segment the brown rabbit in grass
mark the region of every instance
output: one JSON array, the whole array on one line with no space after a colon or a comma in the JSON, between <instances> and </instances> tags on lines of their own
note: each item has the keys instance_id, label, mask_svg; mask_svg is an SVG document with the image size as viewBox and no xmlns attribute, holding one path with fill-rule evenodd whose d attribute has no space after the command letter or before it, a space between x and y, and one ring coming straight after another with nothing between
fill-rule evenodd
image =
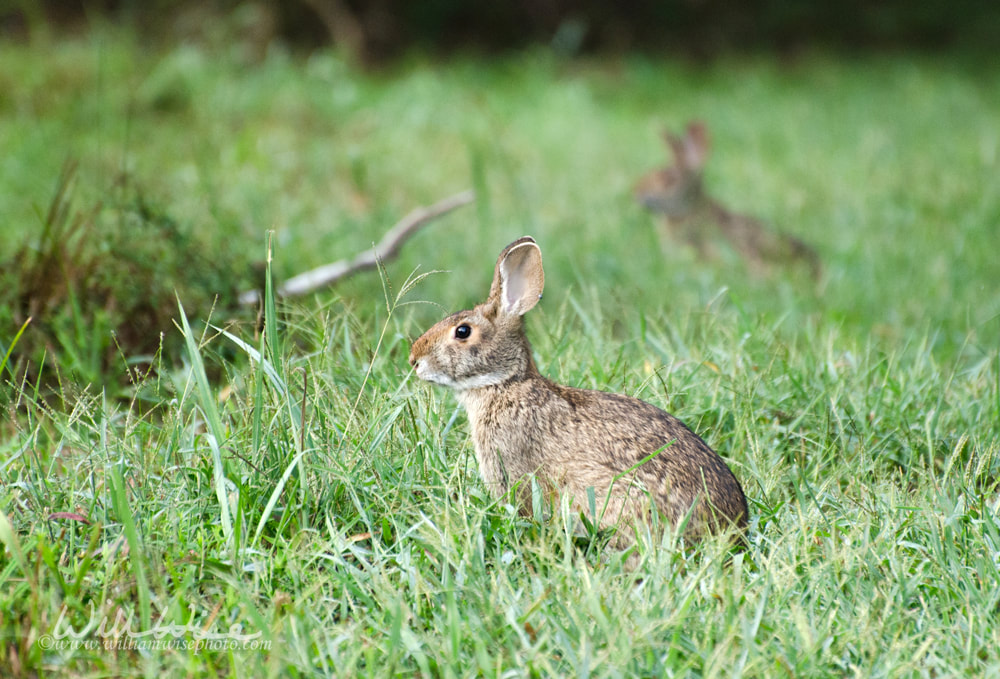
<instances>
[{"instance_id":1,"label":"brown rabbit in grass","mask_svg":"<svg viewBox=\"0 0 1000 679\"><path fill-rule=\"evenodd\" d=\"M559 385L542 376L535 366L522 318L541 299L544 282L541 252L534 239L525 236L507 246L498 257L489 298L474 309L458 312L437 323L413 343L409 359L419 378L453 388L468 414L481 476L494 497L501 497L514 487L521 513L532 514L532 477L549 503L566 494L574 512L581 512L600 528L619 527L612 544L623 549L632 543L634 534L627 524L651 519L651 503L675 528L686 519L685 535L694 538L730 527L744 530L749 512L741 486L724 461L680 420L652 405L628 396Z\"/></svg>"},{"instance_id":2,"label":"brown rabbit in grass","mask_svg":"<svg viewBox=\"0 0 1000 679\"><path fill-rule=\"evenodd\" d=\"M721 233L735 251L745 259L752 269L761 270L768 264L803 261L815 279L821 274L820 260L815 250L796 237L770 229L751 217L731 212L705 192L703 184L703 171L708 157L709 143L707 128L703 122L691 122L682 137L665 131L664 138L674 157L674 165L651 172L641 179L635 189L636 200L650 211L662 215L669 235L683 239L693 246L701 257L717 256L715 233Z\"/></svg>"}]
</instances>

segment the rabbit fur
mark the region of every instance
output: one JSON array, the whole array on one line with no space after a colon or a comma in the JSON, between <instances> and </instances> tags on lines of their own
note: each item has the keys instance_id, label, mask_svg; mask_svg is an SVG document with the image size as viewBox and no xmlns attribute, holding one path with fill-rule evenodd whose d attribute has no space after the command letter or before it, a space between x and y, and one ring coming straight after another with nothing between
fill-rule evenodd
<instances>
[{"instance_id":1,"label":"rabbit fur","mask_svg":"<svg viewBox=\"0 0 1000 679\"><path fill-rule=\"evenodd\" d=\"M498 258L488 299L471 310L458 312L438 322L413 343L409 359L419 378L453 388L468 415L481 477L494 497L502 497L513 488L521 513L532 514L531 478L538 484L547 503L568 495L572 512L581 512L601 528L617 527L612 545L625 549L635 539L627 524L651 519L651 503L674 528L683 526L686 537L695 538L731 527L745 529L749 513L743 489L724 461L680 420L654 406L626 395L562 386L542 376L536 368L522 318L540 300L544 284L541 250L531 237L522 237L505 248Z\"/></svg>"},{"instance_id":2,"label":"rabbit fur","mask_svg":"<svg viewBox=\"0 0 1000 679\"><path fill-rule=\"evenodd\" d=\"M708 158L709 146L708 130L702 121L690 122L682 137L664 131L664 139L674 156L674 164L651 172L640 179L635 188L635 199L647 209L662 216L669 236L687 241L703 259L717 257L718 253L713 232L720 233L735 251L745 259L753 271L762 271L770 264L798 261L804 262L815 279L821 275L821 263L816 251L800 239L788 234L770 229L754 218L730 211L706 192L703 183L703 171Z\"/></svg>"}]
</instances>

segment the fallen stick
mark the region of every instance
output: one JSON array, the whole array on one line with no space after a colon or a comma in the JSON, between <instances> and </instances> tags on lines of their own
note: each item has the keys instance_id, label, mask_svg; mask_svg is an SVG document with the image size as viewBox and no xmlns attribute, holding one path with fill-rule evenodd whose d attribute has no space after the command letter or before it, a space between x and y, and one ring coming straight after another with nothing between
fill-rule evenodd
<instances>
[{"instance_id":1,"label":"fallen stick","mask_svg":"<svg viewBox=\"0 0 1000 679\"><path fill-rule=\"evenodd\" d=\"M289 279L277 288L277 295L283 297L294 297L303 295L322 287L332 285L344 278L360 271L376 267L379 262L389 261L397 256L403 243L419 229L434 219L464 205L471 203L474 199L474 191L468 190L437 202L429 207L419 207L409 213L393 226L373 248L362 252L352 258L337 261L297 275ZM260 295L259 290L249 290L240 294L239 302L245 306L259 303Z\"/></svg>"}]
</instances>

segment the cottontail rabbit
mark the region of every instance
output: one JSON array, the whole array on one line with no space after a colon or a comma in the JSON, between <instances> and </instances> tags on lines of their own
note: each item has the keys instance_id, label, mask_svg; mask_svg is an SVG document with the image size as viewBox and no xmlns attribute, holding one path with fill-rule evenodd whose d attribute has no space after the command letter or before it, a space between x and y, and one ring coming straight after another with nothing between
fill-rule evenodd
<instances>
[{"instance_id":1,"label":"cottontail rabbit","mask_svg":"<svg viewBox=\"0 0 1000 679\"><path fill-rule=\"evenodd\" d=\"M706 193L703 186L703 170L708 157L709 143L707 128L703 122L693 122L688 125L685 135L679 137L669 132L664 132L664 138L673 153L675 164L649 173L640 180L635 189L636 200L649 210L662 215L669 235L681 238L691 244L702 258L718 256L713 230L720 233L754 270L762 270L769 264L799 260L806 264L815 279L821 274L820 260L815 250L794 236L769 229L753 218L732 212Z\"/></svg>"},{"instance_id":2,"label":"cottontail rabbit","mask_svg":"<svg viewBox=\"0 0 1000 679\"><path fill-rule=\"evenodd\" d=\"M471 310L458 312L438 322L413 343L409 359L419 378L453 388L468 414L481 475L494 497L501 497L513 487L522 513L532 513L532 475L548 503L568 494L573 512L581 512L601 528L625 524L612 541L615 547L626 548L635 538L627 524L637 519L649 521L651 504L675 527L686 518L685 535L693 538L728 527L745 528L749 511L741 486L724 461L680 420L652 405L628 396L562 386L543 377L536 368L521 317L541 299L544 282L541 252L533 238L523 237L508 245L499 256L488 300Z\"/></svg>"}]
</instances>

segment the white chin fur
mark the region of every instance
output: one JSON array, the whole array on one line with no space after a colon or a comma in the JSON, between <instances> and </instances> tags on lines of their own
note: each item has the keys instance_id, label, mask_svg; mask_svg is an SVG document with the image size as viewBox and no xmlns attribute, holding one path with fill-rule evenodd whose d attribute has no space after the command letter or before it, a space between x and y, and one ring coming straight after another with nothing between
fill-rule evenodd
<instances>
[{"instance_id":1,"label":"white chin fur","mask_svg":"<svg viewBox=\"0 0 1000 679\"><path fill-rule=\"evenodd\" d=\"M505 379L506 375L502 373L492 373L484 375L478 375L453 382L451 386L457 390L462 391L496 385L500 383Z\"/></svg>"},{"instance_id":2,"label":"white chin fur","mask_svg":"<svg viewBox=\"0 0 1000 679\"><path fill-rule=\"evenodd\" d=\"M457 379L445 374L437 372L431 369L423 362L419 362L416 368L416 374L420 379L449 387L458 391L480 388L497 384L503 381L505 375L501 373L492 373Z\"/></svg>"}]
</instances>

